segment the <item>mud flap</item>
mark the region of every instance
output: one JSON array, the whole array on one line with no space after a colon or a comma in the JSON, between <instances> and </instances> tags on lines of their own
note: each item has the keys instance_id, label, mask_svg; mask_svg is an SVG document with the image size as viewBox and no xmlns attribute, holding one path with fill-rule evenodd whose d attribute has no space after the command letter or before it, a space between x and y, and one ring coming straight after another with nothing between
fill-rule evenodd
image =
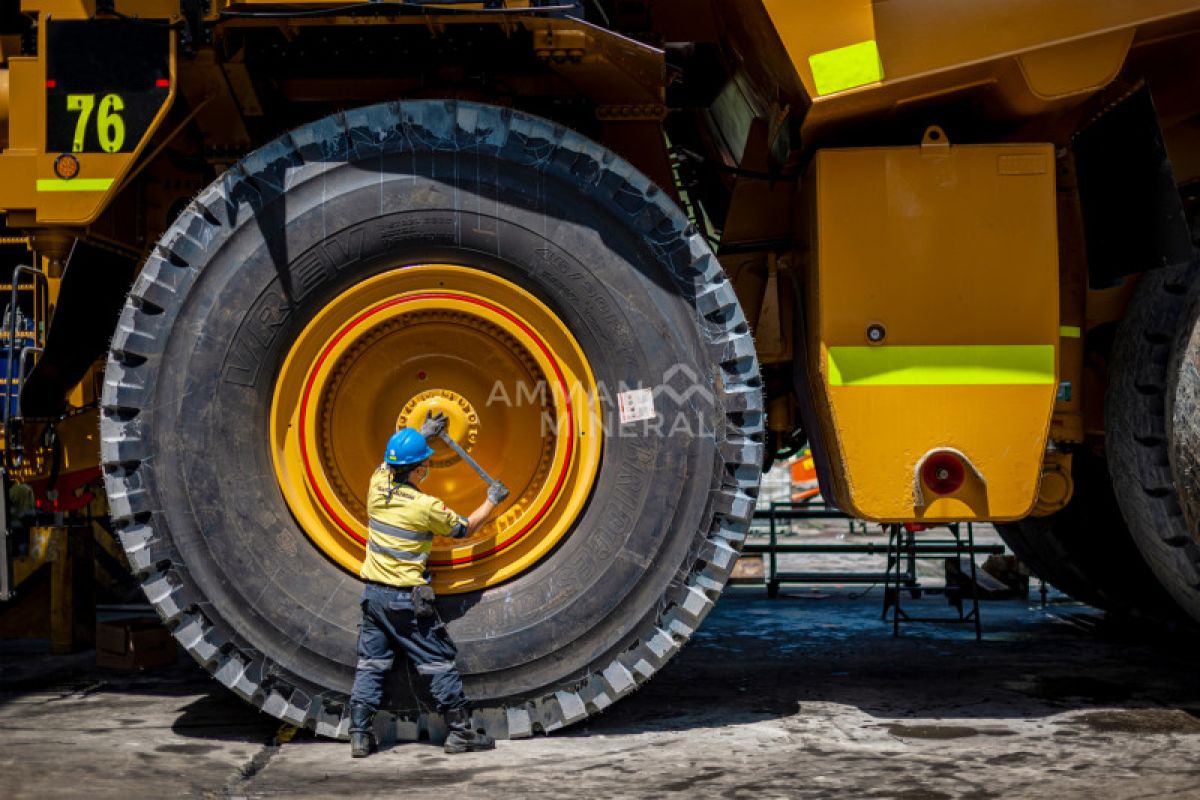
<instances>
[{"instance_id":1,"label":"mud flap","mask_svg":"<svg viewBox=\"0 0 1200 800\"><path fill-rule=\"evenodd\" d=\"M1149 87L1143 84L1107 107L1074 135L1071 145L1075 160L1088 257L1090 283L1094 289L1118 285L1121 277L1159 267L1186 264L1194 257L1190 231Z\"/></svg>"}]
</instances>

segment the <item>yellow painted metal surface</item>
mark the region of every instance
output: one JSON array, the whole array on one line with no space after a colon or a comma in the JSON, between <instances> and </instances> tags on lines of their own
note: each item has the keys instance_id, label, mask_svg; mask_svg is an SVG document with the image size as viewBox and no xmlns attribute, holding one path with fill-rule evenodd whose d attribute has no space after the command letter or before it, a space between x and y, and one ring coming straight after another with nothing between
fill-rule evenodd
<instances>
[{"instance_id":1,"label":"yellow painted metal surface","mask_svg":"<svg viewBox=\"0 0 1200 800\"><path fill-rule=\"evenodd\" d=\"M1047 453L1039 486L1038 497L1031 515L1037 517L1048 516L1064 509L1073 495L1074 487L1072 472L1072 454L1055 451Z\"/></svg>"},{"instance_id":2,"label":"yellow painted metal surface","mask_svg":"<svg viewBox=\"0 0 1200 800\"><path fill-rule=\"evenodd\" d=\"M0 150L7 148L8 138L9 113L10 105L9 100L10 88L9 69L0 66Z\"/></svg>"},{"instance_id":3,"label":"yellow painted metal surface","mask_svg":"<svg viewBox=\"0 0 1200 800\"><path fill-rule=\"evenodd\" d=\"M65 528L55 528L37 527L30 530L28 551L23 557L13 559L13 571L14 585L19 586L24 582L44 564L60 560L66 557L66 545Z\"/></svg>"},{"instance_id":4,"label":"yellow painted metal surface","mask_svg":"<svg viewBox=\"0 0 1200 800\"><path fill-rule=\"evenodd\" d=\"M816 92L821 96L881 81L883 77L883 70L877 45L873 39L862 42L811 55L808 60Z\"/></svg>"},{"instance_id":5,"label":"yellow painted metal surface","mask_svg":"<svg viewBox=\"0 0 1200 800\"><path fill-rule=\"evenodd\" d=\"M1077 445L1085 443L1083 401L1088 392L1085 388L1085 373L1095 373L1094 366L1085 369L1085 334L1088 329L1086 314L1088 266L1084 229L1074 173L1073 158L1061 158L1057 175L1059 232L1060 338L1058 387L1054 415L1051 423L1050 440L1056 444ZM1048 453L1043 480L1042 498L1034 514L1067 502L1073 489L1069 457ZM1097 388L1091 400L1102 400L1103 388Z\"/></svg>"},{"instance_id":6,"label":"yellow painted metal surface","mask_svg":"<svg viewBox=\"0 0 1200 800\"><path fill-rule=\"evenodd\" d=\"M217 0L212 5L218 9L229 9L275 7L321 7L334 8L347 5L343 0ZM441 3L430 1L420 3L432 10L444 9L456 11L485 10L496 5L484 0L477 2L449 2ZM531 0L503 0L498 5L506 8L517 9L532 7Z\"/></svg>"},{"instance_id":7,"label":"yellow painted metal surface","mask_svg":"<svg viewBox=\"0 0 1200 800\"><path fill-rule=\"evenodd\" d=\"M855 0L833 4L818 0L762 0L812 105L803 125L811 133L843 120L860 120L898 107L954 101L962 93L988 93L992 114L1030 115L1066 105L1102 88L1116 77L1132 48L1200 28L1200 3L1195 0L1117 0L1100 4L1085 0L984 0L948 4L940 0ZM853 80L830 81L823 71L825 57L873 42L879 54L879 76L872 81L865 71Z\"/></svg>"},{"instance_id":8,"label":"yellow painted metal surface","mask_svg":"<svg viewBox=\"0 0 1200 800\"><path fill-rule=\"evenodd\" d=\"M839 504L857 516L885 521L1011 519L1024 516L1035 501L1054 401L1060 328L1053 149L1048 145L950 146L935 128L920 147L819 150L805 185L813 249L807 276L806 307L810 371ZM968 459L966 483L954 494L940 498L921 485L915 471L924 457L936 449L958 451Z\"/></svg>"},{"instance_id":9,"label":"yellow painted metal surface","mask_svg":"<svg viewBox=\"0 0 1200 800\"><path fill-rule=\"evenodd\" d=\"M14 57L9 59L8 82L11 107L20 111L11 118L6 149L0 155L0 211L30 213L29 225L85 225L95 220L119 191L122 179L129 173L169 111L176 96L176 33L170 33L170 85L166 99L135 148L130 152L89 152L76 154L79 164L78 177L66 181L56 174L54 166L60 152L46 152L47 80L45 57ZM28 12L39 12L38 53L47 53L45 20L50 17L56 20L88 19L94 12L94 4L68 0L29 0L21 7ZM161 0L121 3L122 12L134 16L168 19L178 15L178 5Z\"/></svg>"},{"instance_id":10,"label":"yellow painted metal surface","mask_svg":"<svg viewBox=\"0 0 1200 800\"><path fill-rule=\"evenodd\" d=\"M869 42L876 43L875 11L871 0L848 0L833 7L823 0L762 0L764 5L810 97L819 97L869 82L852 84L826 83L820 79L822 57ZM813 56L818 58L817 65L812 62Z\"/></svg>"},{"instance_id":11,"label":"yellow painted metal surface","mask_svg":"<svg viewBox=\"0 0 1200 800\"><path fill-rule=\"evenodd\" d=\"M22 10L39 16L39 57L13 57L3 75L11 84L11 107L20 109L12 124L7 148L0 155L0 208L17 227L56 226L71 228L92 224L171 138L189 128L159 129L181 90L192 121L194 116L210 150L240 153L253 145L242 117L262 116L262 109L247 68L240 56L215 58L214 50L204 46L180 63L176 59L177 35L172 32L170 94L133 153L78 152L79 176L64 181L53 170L59 152L47 152L46 20L88 19L96 13L94 0L23 0ZM520 30L530 34L532 55L595 105L607 142L669 191L673 191L668 162L662 154L660 124L665 114L666 67L663 50L573 18L530 14L497 14L491 4L427 4L424 14L337 15L311 12L347 8L345 3L316 0L277 2L215 0L206 6L205 17L221 33L242 29L362 26L428 28L440 36L449 25L477 31L479 26L504 28L510 37ZM329 101L332 89L339 105L351 106L401 98L417 88L410 83L389 92L373 81L331 78L326 82L284 78L276 87L285 102ZM181 24L179 0L117 0L116 10L127 17ZM530 7L530 0L508 0L504 7L516 11ZM255 16L269 7L272 17ZM295 18L283 19L288 11L297 11Z\"/></svg>"},{"instance_id":12,"label":"yellow painted metal surface","mask_svg":"<svg viewBox=\"0 0 1200 800\"><path fill-rule=\"evenodd\" d=\"M13 560L14 585L19 586L49 571L48 609L42 610L30 605L37 601L37 593L27 594L13 606L6 606L1 610L18 616L5 621L6 635L35 638L48 638L52 653L69 653L91 646L95 623L94 595L91 586L94 544L91 527L35 527L29 530L28 552Z\"/></svg>"},{"instance_id":13,"label":"yellow painted metal surface","mask_svg":"<svg viewBox=\"0 0 1200 800\"><path fill-rule=\"evenodd\" d=\"M383 442L400 426L419 427L427 411L442 411L450 417L449 434L512 492L497 514L476 534L460 541L436 536L429 563L435 588L442 593L469 592L505 581L529 568L567 533L586 501L598 469L602 440L596 384L585 356L560 319L528 292L492 274L454 265L423 265L390 271L359 284L333 300L296 338L278 378L272 408L271 444L279 485L294 515L316 546L356 576L362 561L367 519L365 503L369 477L382 460ZM472 469L441 442L434 441L430 476L419 486L465 516L484 499L486 487Z\"/></svg>"}]
</instances>

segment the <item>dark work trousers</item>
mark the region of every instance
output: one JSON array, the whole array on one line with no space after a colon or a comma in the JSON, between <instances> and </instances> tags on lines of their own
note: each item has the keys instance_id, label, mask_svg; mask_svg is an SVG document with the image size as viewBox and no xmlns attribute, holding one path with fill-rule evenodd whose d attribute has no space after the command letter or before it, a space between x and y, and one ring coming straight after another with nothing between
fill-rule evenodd
<instances>
[{"instance_id":1,"label":"dark work trousers","mask_svg":"<svg viewBox=\"0 0 1200 800\"><path fill-rule=\"evenodd\" d=\"M393 666L397 652L408 658L418 673L430 680L431 691L440 712L467 707L468 703L455 662L457 651L443 622L436 615L417 619L412 609L409 590L367 583L361 599L362 620L358 642L358 661L350 702L362 704L373 710L379 709L386 675Z\"/></svg>"}]
</instances>

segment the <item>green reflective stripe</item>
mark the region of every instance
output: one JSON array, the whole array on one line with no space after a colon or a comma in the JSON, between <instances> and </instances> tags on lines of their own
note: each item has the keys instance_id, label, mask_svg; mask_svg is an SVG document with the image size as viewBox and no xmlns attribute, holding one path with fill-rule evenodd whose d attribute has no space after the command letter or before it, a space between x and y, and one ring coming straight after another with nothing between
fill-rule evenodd
<instances>
[{"instance_id":1,"label":"green reflective stripe","mask_svg":"<svg viewBox=\"0 0 1200 800\"><path fill-rule=\"evenodd\" d=\"M818 96L825 95L868 84L882 81L884 77L883 68L876 43L873 39L860 43L812 55L808 58Z\"/></svg>"},{"instance_id":2,"label":"green reflective stripe","mask_svg":"<svg viewBox=\"0 0 1200 800\"><path fill-rule=\"evenodd\" d=\"M832 347L828 348L828 381L831 386L942 385L1055 385L1055 349L1053 345L952 345L948 346L910 346Z\"/></svg>"},{"instance_id":3,"label":"green reflective stripe","mask_svg":"<svg viewBox=\"0 0 1200 800\"><path fill-rule=\"evenodd\" d=\"M1077 326L1069 326L1065 325L1060 327L1060 337L1065 338L1081 338L1081 328Z\"/></svg>"},{"instance_id":4,"label":"green reflective stripe","mask_svg":"<svg viewBox=\"0 0 1200 800\"><path fill-rule=\"evenodd\" d=\"M110 178L97 178L85 179L77 178L72 180L54 179L37 179L37 192L60 192L105 191L110 188L115 179Z\"/></svg>"}]
</instances>

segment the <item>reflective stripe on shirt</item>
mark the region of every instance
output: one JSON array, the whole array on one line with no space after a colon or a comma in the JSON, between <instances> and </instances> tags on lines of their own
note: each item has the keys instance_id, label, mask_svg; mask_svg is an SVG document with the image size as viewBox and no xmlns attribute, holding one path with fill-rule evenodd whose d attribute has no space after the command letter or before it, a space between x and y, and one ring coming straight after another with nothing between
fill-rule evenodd
<instances>
[{"instance_id":1,"label":"reflective stripe on shirt","mask_svg":"<svg viewBox=\"0 0 1200 800\"><path fill-rule=\"evenodd\" d=\"M370 550L381 555L385 555L400 561L416 563L423 563L428 559L429 551L419 552L411 552L388 547L380 544L373 538L369 540L367 545Z\"/></svg>"},{"instance_id":2,"label":"reflective stripe on shirt","mask_svg":"<svg viewBox=\"0 0 1200 800\"><path fill-rule=\"evenodd\" d=\"M373 519L369 519L369 527L372 531L396 538L419 542L428 541L432 539L432 533L427 531L423 532L414 531L388 524L379 520Z\"/></svg>"},{"instance_id":3,"label":"reflective stripe on shirt","mask_svg":"<svg viewBox=\"0 0 1200 800\"><path fill-rule=\"evenodd\" d=\"M457 527L466 522L437 498L423 493L412 484L395 482L388 467L383 464L372 476L367 496L368 528L368 542L360 576L367 580L391 586L404 587L421 585L428 581L426 569L434 537L462 533Z\"/></svg>"}]
</instances>

